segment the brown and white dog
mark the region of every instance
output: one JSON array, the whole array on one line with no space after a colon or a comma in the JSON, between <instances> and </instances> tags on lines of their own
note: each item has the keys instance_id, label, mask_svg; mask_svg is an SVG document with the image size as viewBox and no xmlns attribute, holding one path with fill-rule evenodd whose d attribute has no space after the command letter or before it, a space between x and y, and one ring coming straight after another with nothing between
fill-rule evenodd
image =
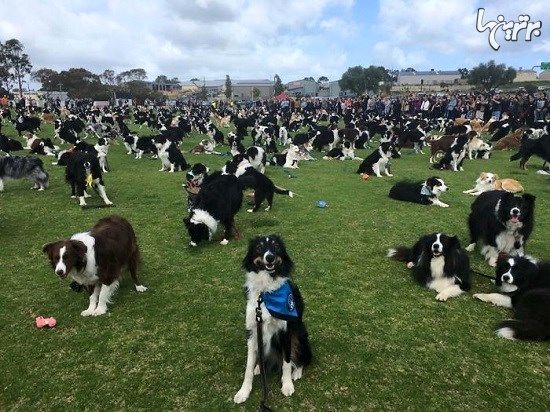
<instances>
[{"instance_id":1,"label":"brown and white dog","mask_svg":"<svg viewBox=\"0 0 550 412\"><path fill-rule=\"evenodd\" d=\"M127 267L132 277L137 292L143 292L148 289L138 280L137 271L140 255L136 237L130 222L119 216L113 215L108 217L100 219L90 231L73 235L70 239L61 240L44 245L42 251L48 255L52 267L57 275L64 280L69 274L73 280L79 284L85 286L90 294L88 308L81 312L81 316L98 316L107 313L107 304L111 303L111 298L119 284L123 269Z\"/></svg>"},{"instance_id":2,"label":"brown and white dog","mask_svg":"<svg viewBox=\"0 0 550 412\"><path fill-rule=\"evenodd\" d=\"M482 193L488 191L495 190L499 190L506 191L512 193L516 193L523 192L524 189L520 182L516 180L507 178L508 179L500 179L498 175L491 173L486 172L482 172L477 180L474 188L469 190L463 191L463 193L472 195L473 196L477 196Z\"/></svg>"}]
</instances>

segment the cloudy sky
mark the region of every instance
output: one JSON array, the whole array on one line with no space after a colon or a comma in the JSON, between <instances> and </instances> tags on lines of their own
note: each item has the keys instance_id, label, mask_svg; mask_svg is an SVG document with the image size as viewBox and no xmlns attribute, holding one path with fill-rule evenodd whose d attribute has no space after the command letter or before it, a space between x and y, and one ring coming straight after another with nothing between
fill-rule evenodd
<instances>
[{"instance_id":1,"label":"cloudy sky","mask_svg":"<svg viewBox=\"0 0 550 412\"><path fill-rule=\"evenodd\" d=\"M492 59L517 67L531 67L550 60L550 8L547 0L514 1L510 0L316 0L146 0L0 0L0 42L15 37L23 42L35 69L45 67L61 70L71 67L84 67L98 74L108 68L120 71L138 67L145 68L151 80L160 74L185 80L195 77L210 79L222 78L228 73L233 79L270 78L277 72L285 82L307 76L325 76L336 80L349 66L377 64L396 69L411 67L418 69L456 69ZM532 20L542 20L541 35L530 41L504 42L502 31L499 35L501 46L499 51L492 50L488 43L488 32L478 33L474 27L478 7L486 7L485 20L494 19L501 13L508 20L517 20L518 14L529 14Z\"/></svg>"}]
</instances>

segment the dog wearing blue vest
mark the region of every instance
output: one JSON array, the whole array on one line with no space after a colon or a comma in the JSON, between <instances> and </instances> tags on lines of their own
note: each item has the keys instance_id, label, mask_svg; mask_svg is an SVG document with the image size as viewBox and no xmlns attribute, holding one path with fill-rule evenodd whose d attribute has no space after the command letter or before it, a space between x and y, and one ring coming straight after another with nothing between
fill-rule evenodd
<instances>
[{"instance_id":1,"label":"dog wearing blue vest","mask_svg":"<svg viewBox=\"0 0 550 412\"><path fill-rule=\"evenodd\" d=\"M291 280L293 263L281 238L275 235L255 237L251 240L242 265L246 273L245 292L247 302L246 306L247 360L244 378L241 388L234 396L234 402L238 404L247 400L252 389L253 376L260 373L256 316L256 310L259 304L261 309L264 360L271 366L280 366L282 370L282 394L288 397L294 393L294 381L301 378L303 367L310 364L312 357L307 331L302 319L304 310L304 304L298 288Z\"/></svg>"}]
</instances>

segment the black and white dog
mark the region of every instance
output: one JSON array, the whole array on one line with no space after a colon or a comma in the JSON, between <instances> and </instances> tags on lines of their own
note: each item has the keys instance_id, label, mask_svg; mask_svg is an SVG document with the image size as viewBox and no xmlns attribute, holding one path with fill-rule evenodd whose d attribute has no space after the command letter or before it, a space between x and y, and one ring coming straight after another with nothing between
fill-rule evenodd
<instances>
[{"instance_id":1,"label":"black and white dog","mask_svg":"<svg viewBox=\"0 0 550 412\"><path fill-rule=\"evenodd\" d=\"M510 157L510 161L514 161L520 159L520 166L522 169L526 169L526 163L533 155L537 156L541 158L546 162L550 162L550 135L546 134L538 139L532 139L527 136L523 137L519 151L515 154Z\"/></svg>"},{"instance_id":2,"label":"black and white dog","mask_svg":"<svg viewBox=\"0 0 550 412\"><path fill-rule=\"evenodd\" d=\"M444 203L439 200L439 196L448 190L448 187L443 180L437 177L429 177L426 181L422 182L401 181L396 183L390 190L389 197L393 199L427 205L434 205L446 208L450 206Z\"/></svg>"},{"instance_id":3,"label":"black and white dog","mask_svg":"<svg viewBox=\"0 0 550 412\"><path fill-rule=\"evenodd\" d=\"M337 147L333 148L327 152L323 159L327 160L331 159L346 160L364 160L355 156L353 142L349 141L344 141L341 147Z\"/></svg>"},{"instance_id":4,"label":"black and white dog","mask_svg":"<svg viewBox=\"0 0 550 412\"><path fill-rule=\"evenodd\" d=\"M446 152L438 164L434 166L435 169L444 170L462 171L463 169L462 165L467 153L468 147L469 139L468 135L459 135L455 140L448 150Z\"/></svg>"},{"instance_id":5,"label":"black and white dog","mask_svg":"<svg viewBox=\"0 0 550 412\"><path fill-rule=\"evenodd\" d=\"M155 139L155 145L158 151L158 157L161 161L161 169L158 171L164 171L168 170L169 172L182 171L188 169L189 166L177 145L163 136L157 136Z\"/></svg>"},{"instance_id":6,"label":"black and white dog","mask_svg":"<svg viewBox=\"0 0 550 412\"><path fill-rule=\"evenodd\" d=\"M157 149L151 136L142 136L138 137L137 135L128 135L124 137L124 144L127 150L128 150L127 154L129 155L135 153L135 159L141 159L144 153L150 153L154 155L153 157L157 157Z\"/></svg>"},{"instance_id":7,"label":"black and white dog","mask_svg":"<svg viewBox=\"0 0 550 412\"><path fill-rule=\"evenodd\" d=\"M497 327L497 335L503 338L514 340L514 339L544 341L550 339L550 262L539 262L530 257L513 257L501 255L497 262L495 283L504 293L473 294L477 299L496 305L514 309L514 318L502 321Z\"/></svg>"},{"instance_id":8,"label":"black and white dog","mask_svg":"<svg viewBox=\"0 0 550 412\"><path fill-rule=\"evenodd\" d=\"M23 148L22 144L18 140L12 139L0 133L0 151L4 152L9 156L12 151L18 151L23 150Z\"/></svg>"},{"instance_id":9,"label":"black and white dog","mask_svg":"<svg viewBox=\"0 0 550 412\"><path fill-rule=\"evenodd\" d=\"M42 192L49 184L49 175L44 169L42 160L38 158L28 156L24 157L14 156L9 156L7 157L0 157L0 192L4 190L4 181L8 179L19 179L26 178L32 181L34 185L33 185L32 189L37 189Z\"/></svg>"},{"instance_id":10,"label":"black and white dog","mask_svg":"<svg viewBox=\"0 0 550 412\"><path fill-rule=\"evenodd\" d=\"M281 188L275 185L272 180L252 167L248 160L241 155L237 155L232 160L227 162L224 168L224 173L232 174L238 177L243 189L250 188L254 190L254 207L246 212L257 212L265 199L268 205L265 211L269 211L272 207L274 194L288 195L291 199L294 195L290 190Z\"/></svg>"},{"instance_id":11,"label":"black and white dog","mask_svg":"<svg viewBox=\"0 0 550 412\"><path fill-rule=\"evenodd\" d=\"M101 167L97 155L92 153L73 150L75 151L68 151L62 154L59 159L58 164L66 166L65 175L67 183L71 186L71 198L79 197L79 206L86 206L85 198L91 196L86 192L86 188L95 184L98 192L100 196L106 205L110 205L114 204L108 198L106 194L105 187L102 177Z\"/></svg>"},{"instance_id":12,"label":"black and white dog","mask_svg":"<svg viewBox=\"0 0 550 412\"><path fill-rule=\"evenodd\" d=\"M270 159L270 164L276 166L281 166L284 168L290 168L295 169L299 168L298 162L302 159L300 152L300 146L295 145L291 144L285 152L276 154Z\"/></svg>"},{"instance_id":13,"label":"black and white dog","mask_svg":"<svg viewBox=\"0 0 550 412\"><path fill-rule=\"evenodd\" d=\"M262 324L263 348L265 359L282 368L281 390L284 396L291 396L294 392L294 381L302 377L303 368L311 363L312 355L307 330L303 321L304 303L298 288L291 280L293 264L280 237L274 235L257 237L251 240L242 265L246 273L245 291L247 300L246 307L247 360L243 383L241 387L234 397L234 402L238 404L247 401L252 389L253 376L260 373L258 349L258 335L256 321L256 309L260 304Z\"/></svg>"},{"instance_id":14,"label":"black and white dog","mask_svg":"<svg viewBox=\"0 0 550 412\"><path fill-rule=\"evenodd\" d=\"M382 171L389 177L393 176L389 171L389 163L393 153L393 144L389 142L385 142L380 145L378 149L376 150L363 160L356 173L370 175L374 174L378 177L382 177Z\"/></svg>"},{"instance_id":15,"label":"black and white dog","mask_svg":"<svg viewBox=\"0 0 550 412\"><path fill-rule=\"evenodd\" d=\"M266 158L266 154L264 149L257 146L253 146L248 148L245 152L245 157L255 169L261 173L265 173Z\"/></svg>"},{"instance_id":16,"label":"black and white dog","mask_svg":"<svg viewBox=\"0 0 550 412\"><path fill-rule=\"evenodd\" d=\"M480 194L471 206L471 211L468 222L469 226L471 244L465 249L472 252L479 240L482 244L481 252L491 266L495 266L500 253L505 253L515 256L522 256L524 252L524 245L527 241L533 229L535 196L528 194L518 197L511 193L503 191L494 190Z\"/></svg>"},{"instance_id":17,"label":"black and white dog","mask_svg":"<svg viewBox=\"0 0 550 412\"><path fill-rule=\"evenodd\" d=\"M234 224L234 218L242 204L243 198L242 187L237 177L233 175L222 175L219 171L209 176L205 179L195 200L195 204L188 217L184 219L184 223L189 233L191 246L196 246L201 242L211 240L213 236L216 232L220 223L224 226L224 237L220 244L227 245L232 237L235 229Z\"/></svg>"},{"instance_id":18,"label":"black and white dog","mask_svg":"<svg viewBox=\"0 0 550 412\"><path fill-rule=\"evenodd\" d=\"M436 299L440 301L445 301L449 298L457 296L471 289L471 274L468 254L462 248L456 235L452 237L441 233L434 233L420 238L412 248L400 247L388 250L388 256L398 261L407 262L407 267L412 269L412 276L419 283L437 292Z\"/></svg>"},{"instance_id":19,"label":"black and white dog","mask_svg":"<svg viewBox=\"0 0 550 412\"><path fill-rule=\"evenodd\" d=\"M188 196L188 211L190 212L195 206L196 199L204 180L208 177L208 174L210 170L208 167L201 163L195 163L191 168L186 174L186 181L182 185L186 191Z\"/></svg>"}]
</instances>

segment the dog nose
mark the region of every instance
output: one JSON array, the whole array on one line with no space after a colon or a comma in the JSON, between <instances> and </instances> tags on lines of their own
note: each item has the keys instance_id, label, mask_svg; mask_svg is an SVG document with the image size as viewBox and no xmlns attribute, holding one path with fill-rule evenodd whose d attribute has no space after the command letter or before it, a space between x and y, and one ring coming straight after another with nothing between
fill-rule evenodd
<instances>
[{"instance_id":1,"label":"dog nose","mask_svg":"<svg viewBox=\"0 0 550 412\"><path fill-rule=\"evenodd\" d=\"M56 273L58 276L62 276L64 273L64 271L60 269L56 271Z\"/></svg>"},{"instance_id":2,"label":"dog nose","mask_svg":"<svg viewBox=\"0 0 550 412\"><path fill-rule=\"evenodd\" d=\"M520 214L520 210L517 208L513 208L511 211L512 215L515 216L519 215Z\"/></svg>"},{"instance_id":3,"label":"dog nose","mask_svg":"<svg viewBox=\"0 0 550 412\"><path fill-rule=\"evenodd\" d=\"M274 262L275 260L275 256L273 254L269 253L267 254L266 254L265 258L266 262L270 264Z\"/></svg>"},{"instance_id":4,"label":"dog nose","mask_svg":"<svg viewBox=\"0 0 550 412\"><path fill-rule=\"evenodd\" d=\"M435 244L432 246L433 250L438 251L440 247L438 244Z\"/></svg>"},{"instance_id":5,"label":"dog nose","mask_svg":"<svg viewBox=\"0 0 550 412\"><path fill-rule=\"evenodd\" d=\"M504 274L502 277L502 281L505 282L510 282L511 278L512 277L508 274Z\"/></svg>"}]
</instances>

